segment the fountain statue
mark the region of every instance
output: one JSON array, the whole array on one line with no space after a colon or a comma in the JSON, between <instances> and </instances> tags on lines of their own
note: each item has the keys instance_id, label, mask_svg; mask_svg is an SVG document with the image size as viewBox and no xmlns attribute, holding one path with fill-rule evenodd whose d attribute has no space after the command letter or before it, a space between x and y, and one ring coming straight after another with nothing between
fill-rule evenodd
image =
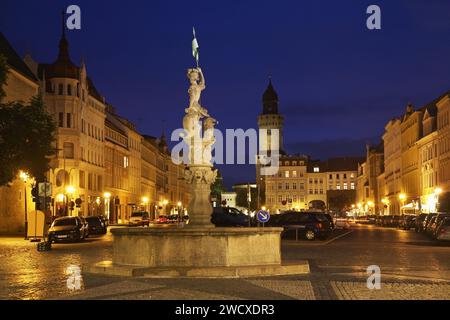
<instances>
[{"instance_id":1,"label":"fountain statue","mask_svg":"<svg viewBox=\"0 0 450 320\"><path fill-rule=\"evenodd\" d=\"M199 104L202 91L205 89L205 78L200 67L188 69L187 75L190 82L189 92L189 105L185 110L186 114L183 119L183 127L185 131L183 138L189 149L188 162L188 166L185 172L185 179L191 187L192 198L188 207L188 211L190 215L190 222L189 226L201 227L213 227L210 219L212 211L212 207L210 201L210 186L215 181L217 174L217 170L213 169L211 161L212 157L212 146L215 142L214 133L214 127L217 121L209 115L207 110Z\"/></svg>"}]
</instances>

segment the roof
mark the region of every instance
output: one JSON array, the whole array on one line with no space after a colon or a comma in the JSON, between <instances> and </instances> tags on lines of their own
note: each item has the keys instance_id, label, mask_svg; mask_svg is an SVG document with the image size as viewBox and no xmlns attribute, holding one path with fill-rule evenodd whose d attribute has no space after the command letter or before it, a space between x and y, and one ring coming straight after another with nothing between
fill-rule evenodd
<instances>
[{"instance_id":1,"label":"roof","mask_svg":"<svg viewBox=\"0 0 450 320\"><path fill-rule=\"evenodd\" d=\"M31 70L28 67L11 45L3 34L4 33L0 32L0 54L5 55L8 66L13 69L27 78L35 82L39 81L38 80Z\"/></svg>"},{"instance_id":2,"label":"roof","mask_svg":"<svg viewBox=\"0 0 450 320\"><path fill-rule=\"evenodd\" d=\"M319 168L319 172L327 172L350 171L358 171L358 164L366 159L362 157L336 157L334 158L330 158L324 161L318 160L312 160L308 163L307 172L314 172L314 168Z\"/></svg>"}]
</instances>

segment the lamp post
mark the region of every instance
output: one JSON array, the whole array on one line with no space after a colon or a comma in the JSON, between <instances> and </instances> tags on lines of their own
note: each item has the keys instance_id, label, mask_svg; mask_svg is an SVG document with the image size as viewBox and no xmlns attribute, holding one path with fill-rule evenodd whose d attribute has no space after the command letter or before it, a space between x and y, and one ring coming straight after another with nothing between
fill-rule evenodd
<instances>
[{"instance_id":1,"label":"lamp post","mask_svg":"<svg viewBox=\"0 0 450 320\"><path fill-rule=\"evenodd\" d=\"M168 215L167 212L167 207L168 203L169 203L167 199L164 199L162 202L162 203L164 207L164 214L167 215Z\"/></svg>"},{"instance_id":2,"label":"lamp post","mask_svg":"<svg viewBox=\"0 0 450 320\"><path fill-rule=\"evenodd\" d=\"M20 171L19 177L24 183L24 225L25 229L24 231L25 235L24 239L27 240L28 238L28 233L27 235L28 228L27 209L27 194L26 190L27 186L27 181L29 177L27 173L23 171Z\"/></svg>"},{"instance_id":3,"label":"lamp post","mask_svg":"<svg viewBox=\"0 0 450 320\"><path fill-rule=\"evenodd\" d=\"M66 187L66 190L65 190L68 195L70 195L70 196L72 200L73 195L75 192L75 187L74 187L70 185ZM66 209L68 205L69 204L69 200L67 196L66 197ZM70 216L72 216L72 212L73 210L71 207L71 212Z\"/></svg>"},{"instance_id":4,"label":"lamp post","mask_svg":"<svg viewBox=\"0 0 450 320\"><path fill-rule=\"evenodd\" d=\"M440 211L439 197L442 192L442 189L439 187L437 187L434 191L434 193L436 197L436 207L435 209L437 213L439 209Z\"/></svg>"},{"instance_id":5,"label":"lamp post","mask_svg":"<svg viewBox=\"0 0 450 320\"><path fill-rule=\"evenodd\" d=\"M144 206L144 211L147 211L147 206L149 202L149 198L144 196L145 197L141 197L143 198L141 199Z\"/></svg>"},{"instance_id":6,"label":"lamp post","mask_svg":"<svg viewBox=\"0 0 450 320\"><path fill-rule=\"evenodd\" d=\"M109 223L110 219L110 203L111 193L105 191L103 197L104 195L105 209L105 215Z\"/></svg>"},{"instance_id":7,"label":"lamp post","mask_svg":"<svg viewBox=\"0 0 450 320\"><path fill-rule=\"evenodd\" d=\"M403 207L406 199L406 194L404 193L400 193L399 195L399 199L401 202L402 207ZM401 213L401 208L400 211Z\"/></svg>"}]
</instances>

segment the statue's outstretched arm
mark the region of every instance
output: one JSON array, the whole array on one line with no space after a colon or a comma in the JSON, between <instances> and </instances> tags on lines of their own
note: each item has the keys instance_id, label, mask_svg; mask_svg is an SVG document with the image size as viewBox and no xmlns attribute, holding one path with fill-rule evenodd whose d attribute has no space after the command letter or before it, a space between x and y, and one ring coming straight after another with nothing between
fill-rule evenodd
<instances>
[{"instance_id":1,"label":"statue's outstretched arm","mask_svg":"<svg viewBox=\"0 0 450 320\"><path fill-rule=\"evenodd\" d=\"M205 79L205 78L202 71L200 67L198 67L200 77L200 81L199 85L200 85L204 87L206 86Z\"/></svg>"}]
</instances>

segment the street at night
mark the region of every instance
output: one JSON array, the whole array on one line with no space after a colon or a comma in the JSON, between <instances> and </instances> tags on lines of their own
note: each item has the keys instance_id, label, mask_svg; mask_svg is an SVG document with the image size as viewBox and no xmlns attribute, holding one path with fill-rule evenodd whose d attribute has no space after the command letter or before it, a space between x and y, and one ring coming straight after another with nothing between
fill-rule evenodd
<instances>
[{"instance_id":1,"label":"street at night","mask_svg":"<svg viewBox=\"0 0 450 320\"><path fill-rule=\"evenodd\" d=\"M314 242L283 240L282 247L283 258L288 261L305 259L309 261L311 271L309 275L238 279L166 279L111 277L82 273L82 289L77 291L67 290L67 268L72 265L80 266L110 259L112 254L111 236L88 239L82 243L68 244L55 244L51 252L37 252L35 245L18 238L0 238L0 256L3 262L0 268L0 299L180 299L298 299L302 300L321 299L450 299L450 245L434 241L421 234L410 231L362 225L355 225L347 232L341 233L336 240L331 238L325 241ZM381 290L369 290L366 285L366 267L374 264L381 267Z\"/></svg>"}]
</instances>

